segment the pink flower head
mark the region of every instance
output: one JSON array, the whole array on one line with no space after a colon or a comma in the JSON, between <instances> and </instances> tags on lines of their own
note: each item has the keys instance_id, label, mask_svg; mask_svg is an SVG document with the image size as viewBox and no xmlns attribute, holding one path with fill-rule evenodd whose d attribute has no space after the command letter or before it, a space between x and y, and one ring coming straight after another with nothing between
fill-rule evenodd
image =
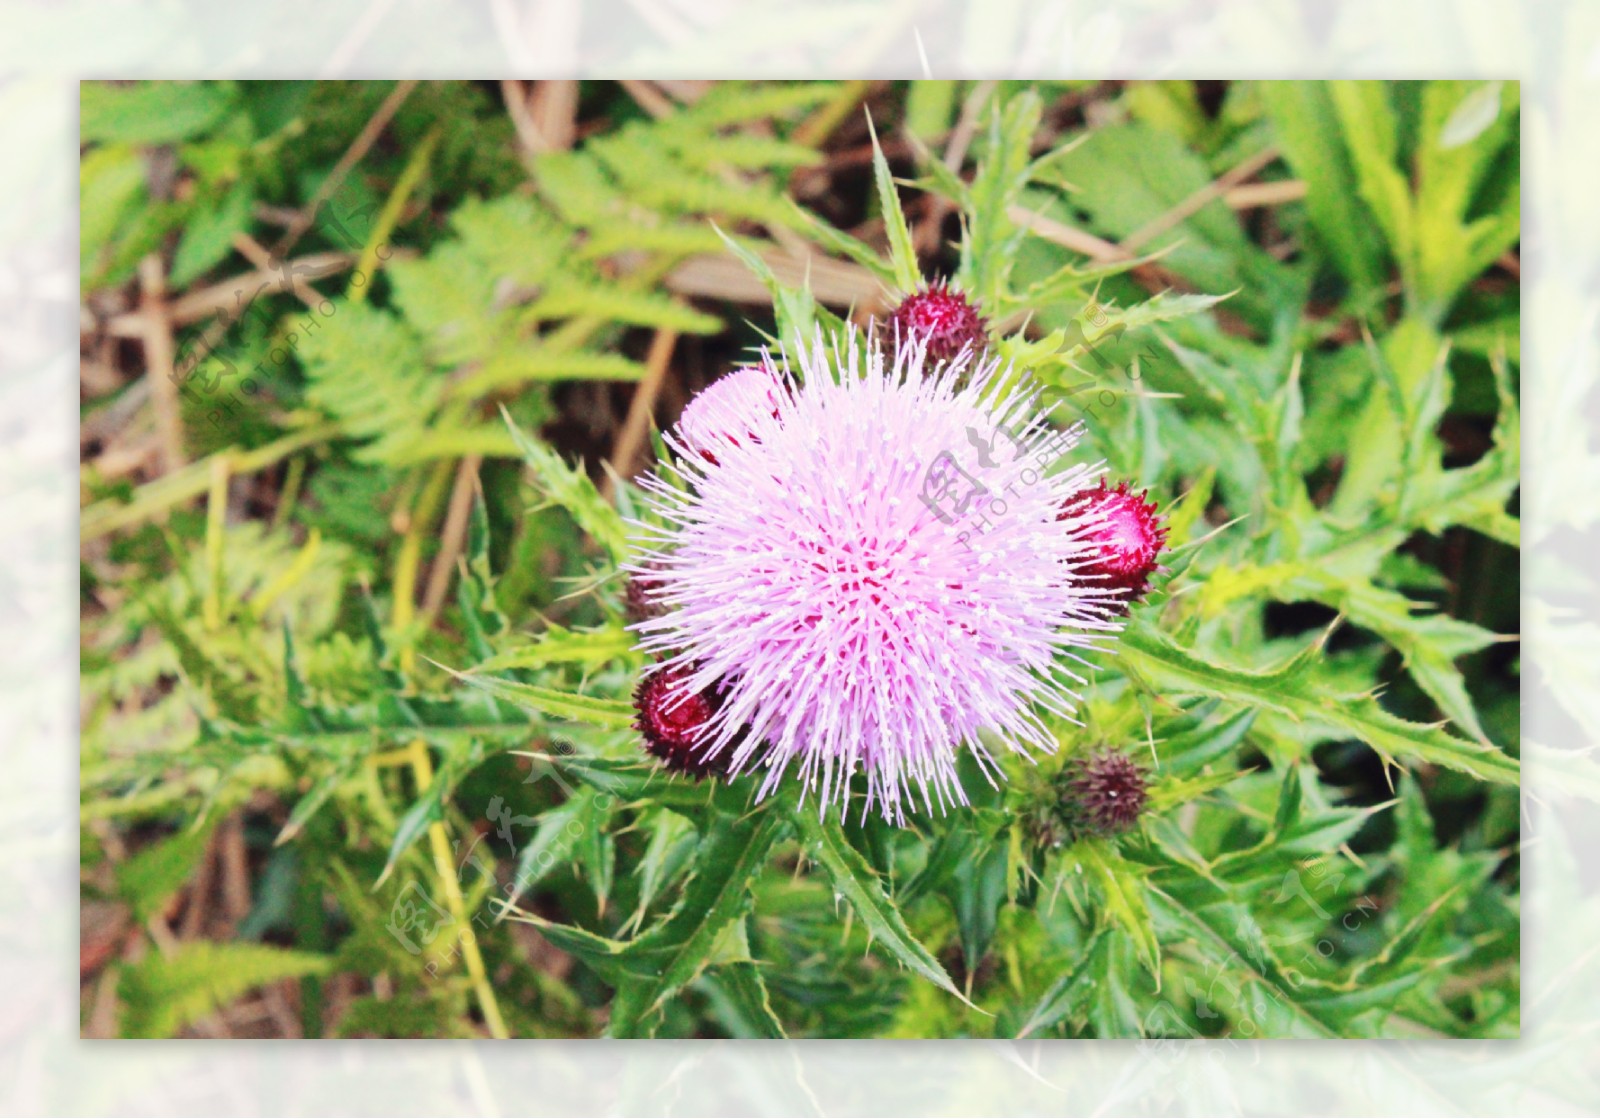
<instances>
[{"instance_id":1,"label":"pink flower head","mask_svg":"<svg viewBox=\"0 0 1600 1119\"><path fill-rule=\"evenodd\" d=\"M1066 661L1117 625L1113 592L1078 576L1094 555L1084 526L1057 523L1063 500L1087 483L1088 468L1056 466L1077 435L1050 429L1033 393L1017 387L994 359L975 365L969 356L929 371L923 345L901 343L892 358L851 336L831 350L819 338L797 357L802 383L776 409L747 411L750 437L718 447L719 465L708 465L681 432L666 439L681 456L672 477L645 478L660 529L641 522L648 548L634 569L649 572L669 613L635 624L643 647L682 672L681 688L698 691L722 681L721 707L705 722L703 757L724 755L730 774L764 767L760 796L768 795L792 766L825 805L846 802L851 776L865 773L867 805L898 822L912 793L929 810L966 799L955 772L959 748L971 750L987 773L997 769L990 748L1052 751L1057 743L1045 717L1070 718L1076 675Z\"/></svg>"},{"instance_id":2,"label":"pink flower head","mask_svg":"<svg viewBox=\"0 0 1600 1119\"><path fill-rule=\"evenodd\" d=\"M790 392L785 377L766 362L760 365L741 367L718 379L694 397L684 409L675 429L682 444L712 464L717 464L727 448L755 439L754 424L757 417L775 416Z\"/></svg>"}]
</instances>

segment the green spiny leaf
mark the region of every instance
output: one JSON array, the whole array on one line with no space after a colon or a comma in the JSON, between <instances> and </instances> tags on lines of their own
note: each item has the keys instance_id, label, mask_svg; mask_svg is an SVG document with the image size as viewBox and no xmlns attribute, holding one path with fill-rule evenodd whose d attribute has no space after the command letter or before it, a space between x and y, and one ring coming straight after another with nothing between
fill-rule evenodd
<instances>
[{"instance_id":1,"label":"green spiny leaf","mask_svg":"<svg viewBox=\"0 0 1600 1119\"><path fill-rule=\"evenodd\" d=\"M847 901L872 934L892 955L914 971L956 997L966 1000L937 960L912 934L894 901L885 890L878 876L846 839L837 820L821 820L815 812L795 803L794 817L807 854L824 869L837 895Z\"/></svg>"},{"instance_id":2,"label":"green spiny leaf","mask_svg":"<svg viewBox=\"0 0 1600 1119\"><path fill-rule=\"evenodd\" d=\"M162 911L170 898L188 881L207 848L213 828L188 828L147 847L115 867L118 894L131 905L135 922L142 924Z\"/></svg>"},{"instance_id":3,"label":"green spiny leaf","mask_svg":"<svg viewBox=\"0 0 1600 1119\"><path fill-rule=\"evenodd\" d=\"M463 673L444 668L460 681L482 690L497 699L501 699L536 713L612 729L622 729L632 726L635 714L631 703L582 695L476 673Z\"/></svg>"},{"instance_id":4,"label":"green spiny leaf","mask_svg":"<svg viewBox=\"0 0 1600 1119\"><path fill-rule=\"evenodd\" d=\"M552 501L567 511L582 529L605 548L614 563L622 563L628 550L626 529L615 509L600 494L585 474L566 465L553 450L522 432L507 414L503 412L506 424L519 451L533 473L537 483Z\"/></svg>"},{"instance_id":5,"label":"green spiny leaf","mask_svg":"<svg viewBox=\"0 0 1600 1119\"><path fill-rule=\"evenodd\" d=\"M220 1009L253 988L288 979L327 974L333 969L330 957L250 943L219 944L201 941L182 944L171 958L154 951L122 973L117 989L124 1006L121 1035L128 1038L162 1038L174 1036L180 1029Z\"/></svg>"},{"instance_id":6,"label":"green spiny leaf","mask_svg":"<svg viewBox=\"0 0 1600 1119\"><path fill-rule=\"evenodd\" d=\"M915 291L921 284L921 274L914 243L901 206L898 193L869 114L867 121L873 149L873 167L878 199L886 226L895 284L905 293Z\"/></svg>"},{"instance_id":7,"label":"green spiny leaf","mask_svg":"<svg viewBox=\"0 0 1600 1119\"><path fill-rule=\"evenodd\" d=\"M1336 728L1361 739L1387 760L1439 764L1485 781L1517 784L1520 770L1516 761L1495 747L1456 738L1438 727L1410 723L1384 710L1373 697L1344 695L1316 686L1307 674L1317 646L1267 673L1216 665L1136 621L1124 633L1119 655L1160 686L1226 697L1263 706L1301 720Z\"/></svg>"},{"instance_id":8,"label":"green spiny leaf","mask_svg":"<svg viewBox=\"0 0 1600 1119\"><path fill-rule=\"evenodd\" d=\"M1131 939L1141 961L1152 975L1159 974L1160 948L1145 901L1145 889L1140 870L1122 857L1104 840L1082 839L1061 854L1062 868L1078 865L1088 868L1099 891L1107 917Z\"/></svg>"}]
</instances>

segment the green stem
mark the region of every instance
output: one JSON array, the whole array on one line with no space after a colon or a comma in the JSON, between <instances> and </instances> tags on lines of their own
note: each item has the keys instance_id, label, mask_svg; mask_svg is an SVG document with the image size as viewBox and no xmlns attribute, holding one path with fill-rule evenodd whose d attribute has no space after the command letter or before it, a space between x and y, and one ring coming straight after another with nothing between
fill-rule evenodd
<instances>
[{"instance_id":1,"label":"green stem","mask_svg":"<svg viewBox=\"0 0 1600 1119\"><path fill-rule=\"evenodd\" d=\"M229 456L230 473L235 476L246 475L268 467L301 450L338 434L338 424L326 423L303 429L264 446L248 451L229 449L194 463L138 488L129 502L109 498L83 509L80 519L80 542L86 542L115 531L141 523L165 511L207 492L210 486L213 460L224 455Z\"/></svg>"},{"instance_id":2,"label":"green stem","mask_svg":"<svg viewBox=\"0 0 1600 1119\"><path fill-rule=\"evenodd\" d=\"M382 259L380 252L399 223L405 204L421 179L442 134L443 125L435 125L413 153L382 209L362 251L346 293L350 303L362 303L371 287L375 270Z\"/></svg>"}]
</instances>

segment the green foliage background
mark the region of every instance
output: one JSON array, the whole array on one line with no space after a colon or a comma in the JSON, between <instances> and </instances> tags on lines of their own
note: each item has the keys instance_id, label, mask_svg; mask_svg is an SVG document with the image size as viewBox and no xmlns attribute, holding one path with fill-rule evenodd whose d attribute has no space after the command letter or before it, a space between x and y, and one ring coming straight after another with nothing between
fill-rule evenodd
<instances>
[{"instance_id":1,"label":"green foliage background","mask_svg":"<svg viewBox=\"0 0 1600 1119\"><path fill-rule=\"evenodd\" d=\"M1518 471L1518 91L1515 83L718 83L679 100L584 82L575 144L529 153L495 86L426 82L405 94L373 148L343 173L340 159L397 91L387 83L85 83L82 93L82 292L113 377L83 393L83 897L120 921L109 960L85 966L87 991L110 990L115 1033L166 1037L228 1020L252 990L278 991L305 1036L1507 1037L1518 1034ZM643 664L625 631L618 573L639 491L600 466L610 439L593 404L646 377L652 340L675 337L710 376L765 338L839 329L852 308L814 297L793 262L804 251L857 281L862 317L923 277L953 275L990 315L997 348L1051 388L1063 420L1086 419L1085 448L1170 510L1171 569L1095 669L1082 726L1060 725L1061 750L994 790L972 774L973 810L897 828L819 820L788 794L754 807L749 784L669 781L640 754L627 695ZM186 465L132 474L107 468L122 423L150 426L163 397L148 355L108 340L141 310L140 261L160 260L169 310L238 274L319 200L291 255L317 294L267 288L242 316L208 310L179 332L176 413ZM1050 848L1034 827L1065 759L1104 744L1126 749L1151 769L1153 806L1135 835ZM249 908L234 922L210 919L223 835L248 856ZM687 267L714 258L766 288L756 299L684 294ZM1243 202L1228 173L1248 163L1263 202ZM441 564L453 595L423 594ZM966 155L944 158L971 122Z\"/></svg>"}]
</instances>

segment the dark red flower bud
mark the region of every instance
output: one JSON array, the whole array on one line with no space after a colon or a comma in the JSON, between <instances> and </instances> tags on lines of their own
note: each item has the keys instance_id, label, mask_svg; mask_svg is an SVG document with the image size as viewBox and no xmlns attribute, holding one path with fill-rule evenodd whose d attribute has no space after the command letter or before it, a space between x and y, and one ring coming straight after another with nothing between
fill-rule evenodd
<instances>
[{"instance_id":1,"label":"dark red flower bud","mask_svg":"<svg viewBox=\"0 0 1600 1119\"><path fill-rule=\"evenodd\" d=\"M925 342L927 359L931 364L954 359L967 346L975 354L980 353L987 344L987 323L962 292L950 288L941 282L912 293L901 302L890 319L890 334L905 340L917 337Z\"/></svg>"},{"instance_id":2,"label":"dark red flower bud","mask_svg":"<svg viewBox=\"0 0 1600 1119\"><path fill-rule=\"evenodd\" d=\"M1073 830L1101 836L1114 836L1130 830L1137 822L1148 800L1145 774L1142 768L1126 755L1110 749L1070 761L1063 773L1065 781L1063 810L1075 826Z\"/></svg>"},{"instance_id":3,"label":"dark red flower bud","mask_svg":"<svg viewBox=\"0 0 1600 1119\"><path fill-rule=\"evenodd\" d=\"M707 726L722 704L715 686L699 692L685 692L682 683L689 675L687 670L679 668L654 669L640 680L635 690L634 701L638 715L635 725L643 737L646 750L661 761L667 769L699 779L726 771L725 755L709 759L699 750L707 736Z\"/></svg>"},{"instance_id":4,"label":"dark red flower bud","mask_svg":"<svg viewBox=\"0 0 1600 1119\"><path fill-rule=\"evenodd\" d=\"M1147 491L1133 493L1124 482L1112 489L1101 482L1097 487L1074 494L1063 503L1058 521L1093 522L1085 531L1095 548L1094 558L1081 571L1123 592L1125 601L1137 600L1146 592L1150 576L1159 568L1158 558L1167 541L1167 529L1161 524L1155 503L1146 501Z\"/></svg>"},{"instance_id":5,"label":"dark red flower bud","mask_svg":"<svg viewBox=\"0 0 1600 1119\"><path fill-rule=\"evenodd\" d=\"M626 580L624 596L624 603L628 619L633 623L663 616L668 608L655 597L662 588L659 580L651 577L637 574L629 574Z\"/></svg>"}]
</instances>

